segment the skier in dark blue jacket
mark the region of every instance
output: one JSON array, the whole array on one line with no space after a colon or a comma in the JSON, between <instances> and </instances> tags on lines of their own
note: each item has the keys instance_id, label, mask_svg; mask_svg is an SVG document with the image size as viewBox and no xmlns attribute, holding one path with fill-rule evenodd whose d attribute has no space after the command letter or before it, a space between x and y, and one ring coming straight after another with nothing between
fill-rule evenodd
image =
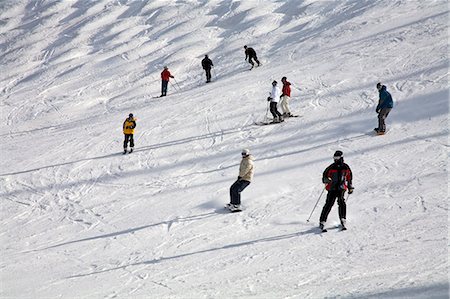
<instances>
[{"instance_id":1,"label":"skier in dark blue jacket","mask_svg":"<svg viewBox=\"0 0 450 299\"><path fill-rule=\"evenodd\" d=\"M393 100L391 94L386 90L386 86L381 84L382 83L377 83L377 88L379 92L379 102L376 108L376 112L378 113L378 127L374 129L377 133L379 135L384 135L386 130L386 127L385 120L389 114L393 107Z\"/></svg>"}]
</instances>

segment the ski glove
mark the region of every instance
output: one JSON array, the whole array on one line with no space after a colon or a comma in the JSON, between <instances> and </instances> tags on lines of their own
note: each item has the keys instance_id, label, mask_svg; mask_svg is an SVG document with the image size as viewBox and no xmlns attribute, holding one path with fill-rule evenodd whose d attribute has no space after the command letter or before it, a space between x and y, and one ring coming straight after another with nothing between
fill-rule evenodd
<instances>
[{"instance_id":1,"label":"ski glove","mask_svg":"<svg viewBox=\"0 0 450 299\"><path fill-rule=\"evenodd\" d=\"M353 193L354 189L353 187L349 187L348 189L348 193L351 194Z\"/></svg>"},{"instance_id":2,"label":"ski glove","mask_svg":"<svg viewBox=\"0 0 450 299\"><path fill-rule=\"evenodd\" d=\"M331 183L331 179L327 177L323 177L322 180L324 184L328 184Z\"/></svg>"},{"instance_id":3,"label":"ski glove","mask_svg":"<svg viewBox=\"0 0 450 299\"><path fill-rule=\"evenodd\" d=\"M238 176L238 181L242 179L240 178L242 177Z\"/></svg>"},{"instance_id":4,"label":"ski glove","mask_svg":"<svg viewBox=\"0 0 450 299\"><path fill-rule=\"evenodd\" d=\"M273 98L269 97L268 96L267 101L271 101L271 99Z\"/></svg>"}]
</instances>

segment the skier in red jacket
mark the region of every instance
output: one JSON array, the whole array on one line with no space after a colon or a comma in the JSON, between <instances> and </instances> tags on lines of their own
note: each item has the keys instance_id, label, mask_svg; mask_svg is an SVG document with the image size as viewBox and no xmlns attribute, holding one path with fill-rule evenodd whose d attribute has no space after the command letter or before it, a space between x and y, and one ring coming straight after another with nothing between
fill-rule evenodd
<instances>
[{"instance_id":1,"label":"skier in red jacket","mask_svg":"<svg viewBox=\"0 0 450 299\"><path fill-rule=\"evenodd\" d=\"M283 117L289 117L293 116L290 111L289 102L290 101L291 89L290 87L291 83L287 81L287 78L283 76L281 80L283 84L282 92L281 101L280 100L281 108L283 113Z\"/></svg>"},{"instance_id":2,"label":"skier in red jacket","mask_svg":"<svg viewBox=\"0 0 450 299\"><path fill-rule=\"evenodd\" d=\"M164 66L164 70L161 73L162 84L162 88L161 97L165 96L167 95L167 91L168 85L170 78L174 78L173 74L172 76L167 66Z\"/></svg>"}]
</instances>

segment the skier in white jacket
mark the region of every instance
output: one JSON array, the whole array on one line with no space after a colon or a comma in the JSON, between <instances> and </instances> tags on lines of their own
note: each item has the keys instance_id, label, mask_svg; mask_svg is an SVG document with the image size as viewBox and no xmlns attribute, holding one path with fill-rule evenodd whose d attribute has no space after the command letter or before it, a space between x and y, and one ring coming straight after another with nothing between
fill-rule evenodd
<instances>
[{"instance_id":1,"label":"skier in white jacket","mask_svg":"<svg viewBox=\"0 0 450 299\"><path fill-rule=\"evenodd\" d=\"M267 100L270 101L270 112L272 113L273 117L273 122L276 123L283 122L284 120L281 113L277 110L277 106L281 96L281 91L277 85L277 81L274 80L272 83L272 89L270 95Z\"/></svg>"}]
</instances>

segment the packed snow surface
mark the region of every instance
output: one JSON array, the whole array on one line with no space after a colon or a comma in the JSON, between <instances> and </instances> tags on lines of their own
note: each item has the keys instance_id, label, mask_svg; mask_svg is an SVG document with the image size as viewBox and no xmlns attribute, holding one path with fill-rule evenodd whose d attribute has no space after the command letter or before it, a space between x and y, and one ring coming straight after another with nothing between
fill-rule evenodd
<instances>
[{"instance_id":1,"label":"packed snow surface","mask_svg":"<svg viewBox=\"0 0 450 299\"><path fill-rule=\"evenodd\" d=\"M0 192L1 203L0 276L0 298L402 298L448 298L448 98L448 1L376 0L319 1L153 0L144 1L108 0L6 0L0 2L0 53L1 141ZM342 151L353 172L355 192L347 198L347 232L340 231L336 204L328 217L329 232L320 234L317 221L325 200L326 191L312 211L323 190L322 174L337 149ZM271 82L285 76L292 84L291 110L301 116L277 125L257 126L253 123L265 119ZM229 200L229 186L237 179L241 149L249 148L255 158L255 178L242 195L243 212L230 214L222 208ZM388 133L377 137L372 131L377 124L377 82L384 83L396 103L387 120ZM130 112L137 118L135 153L122 155L122 123ZM160 73L166 64L173 75L167 97L160 98ZM244 55L244 44L255 48L262 65L250 71ZM213 82L207 85L200 62L206 53L214 61Z\"/></svg>"}]
</instances>

